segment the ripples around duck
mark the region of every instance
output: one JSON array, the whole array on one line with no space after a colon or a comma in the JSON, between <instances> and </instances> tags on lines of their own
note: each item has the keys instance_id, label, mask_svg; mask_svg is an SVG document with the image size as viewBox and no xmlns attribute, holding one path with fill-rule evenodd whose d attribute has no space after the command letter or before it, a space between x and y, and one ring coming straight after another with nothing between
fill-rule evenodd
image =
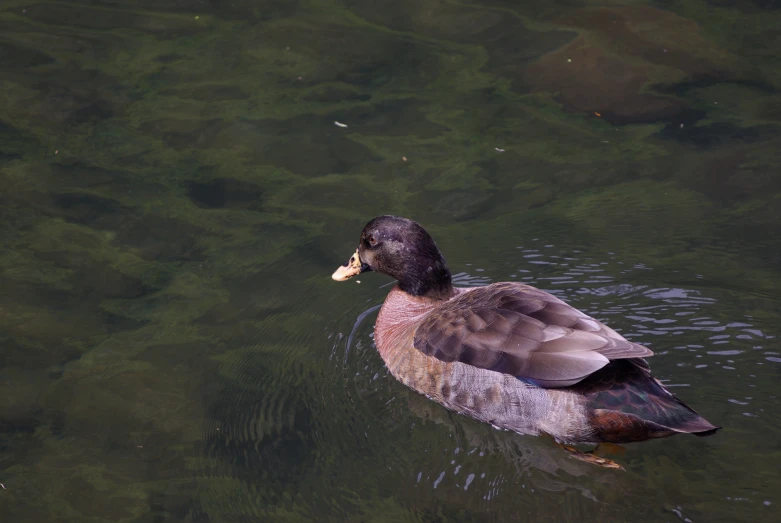
<instances>
[{"instance_id":1,"label":"ripples around duck","mask_svg":"<svg viewBox=\"0 0 781 523\"><path fill-rule=\"evenodd\" d=\"M772 327L750 314L734 291L708 287L700 274L679 275L675 279L693 281L692 287L665 285L665 275L658 274L650 264L625 264L614 252L598 258L548 244L537 247L517 247L514 265L489 270L463 263L464 270L453 275L457 286L477 286L504 280L520 281L548 291L611 326L633 341L649 346L656 354L650 361L655 375L695 408L728 428L720 436L722 444L730 439L730 426L745 426L746 422L760 424L756 431L781 426L772 406L776 397L762 392L763 386L776 378L781 370L777 339ZM463 490L484 503L501 496L508 482L513 484L512 492L517 492L517 487L555 491L573 487L587 498L595 497L589 486L561 479L569 476L592 475L596 472L580 466L540 439L497 433L451 413L394 383L372 345L373 316L388 289L383 287L372 302L349 319L343 316L337 331L331 332L332 364L343 369L347 388L362 392L353 411L366 413L362 417L369 426L394 416L407 423L411 434L430 421L443 426L449 445L438 449L434 443L429 451L437 455L408 468L408 481L417 488ZM640 460L654 444L630 446L629 462ZM670 440L669 445L692 450L700 445L681 436ZM506 464L493 473L488 454L502 455ZM693 467L702 468L694 451L690 452ZM506 465L511 463L513 472L508 478ZM405 453L403 444L395 451Z\"/></svg>"},{"instance_id":2,"label":"ripples around duck","mask_svg":"<svg viewBox=\"0 0 781 523\"><path fill-rule=\"evenodd\" d=\"M742 467L724 461L727 449L743 436L781 428L767 385L777 379L781 368L776 335L768 323L752 315L734 291L708 287L697 273L675 278L692 282L691 286L665 284L666 277L649 265L623 263L616 253L598 257L549 245L521 247L501 258L515 261L502 267L487 269L451 260L456 286L476 286L504 280L519 281L543 288L656 352L650 362L655 375L701 413L726 429L704 443L684 436L634 445L619 459L629 471L621 478L572 459L545 438L520 437L453 414L401 385L388 373L372 342L375 316L391 285L375 275L365 275L361 285L343 284L326 299L301 305L302 309L334 312L323 331L295 341L308 346L308 353L285 349L254 350L226 364L229 384L213 407L207 433L208 449L200 471L221 479L221 487L206 496L224 511L239 510L258 516L267 514L262 507L285 499L304 483L321 497L300 497L300 510L314 510L319 502L332 517L348 517L356 512L355 500L370 496L371 489L380 488L414 514L427 505L432 495L468 510L485 511L489 520L501 520L520 510L549 519L591 512L582 503L613 503L614 514L623 516L625 501L616 502L617 492L641 506L649 475L728 474L738 478L746 475ZM570 494L542 513L540 498L563 492ZM754 489L745 502L768 503L767 488ZM743 456L748 465L762 462L760 451ZM724 485L724 497L736 497L740 488ZM379 483L361 481L367 474L384 478ZM687 514L683 498L675 510ZM668 515L670 507L648 507ZM264 492L254 490L261 478Z\"/></svg>"}]
</instances>

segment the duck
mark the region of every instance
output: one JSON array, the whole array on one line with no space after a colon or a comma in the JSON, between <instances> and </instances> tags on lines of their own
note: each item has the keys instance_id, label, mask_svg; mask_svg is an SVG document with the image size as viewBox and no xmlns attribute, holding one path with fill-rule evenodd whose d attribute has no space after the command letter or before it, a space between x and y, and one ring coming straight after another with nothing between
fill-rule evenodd
<instances>
[{"instance_id":1,"label":"duck","mask_svg":"<svg viewBox=\"0 0 781 523\"><path fill-rule=\"evenodd\" d=\"M398 280L386 297L374 325L374 342L391 375L403 384L452 411L521 435L548 436L577 459L609 468L623 468L614 461L598 456L595 451L581 451L572 444L621 445L684 433L707 437L723 427L711 424L654 378L647 360L654 353L645 346L628 340L611 328L543 290L518 282L501 282L475 287L454 287L450 269L433 238L418 222L398 216L385 215L372 218L362 230L355 253L331 275L333 280L344 281L371 270Z\"/></svg>"}]
</instances>

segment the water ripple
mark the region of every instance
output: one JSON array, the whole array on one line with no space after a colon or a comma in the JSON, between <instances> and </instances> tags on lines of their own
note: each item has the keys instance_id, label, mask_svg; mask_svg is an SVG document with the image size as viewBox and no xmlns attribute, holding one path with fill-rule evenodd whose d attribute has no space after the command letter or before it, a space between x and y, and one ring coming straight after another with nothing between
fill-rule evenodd
<instances>
[{"instance_id":1,"label":"water ripple","mask_svg":"<svg viewBox=\"0 0 781 523\"><path fill-rule=\"evenodd\" d=\"M776 373L762 369L762 363L781 363L778 353L766 351L776 337L748 313L736 309L723 289L650 284L646 275L655 270L651 264L623 264L615 254L602 261L547 246L545 250L523 251L516 265L505 268L505 273L468 266L453 276L456 286L484 285L496 281L516 279L543 288L618 330L627 338L650 346L657 354L650 360L656 376L671 388L683 388L682 397L717 422L730 425L738 418L771 427L780 423L767 397L760 395L758 387ZM411 475L406 479L418 488L458 490L475 496L481 504L492 504L505 497L509 485L512 492L542 490L554 492L573 488L586 498L600 498L591 489L565 479L595 472L590 468L583 468L537 438L526 438L493 429L452 414L394 382L373 347L371 318L388 289L380 288L366 307L339 318L340 331L331 333L332 357L342 368L354 402L349 407L349 417L362 420L361 426L366 426L369 446L378 425L405 441L413 437L417 446L426 441L431 450L418 465L405 468L405 445L390 443L386 432L382 453L392 468L399 467ZM514 464L514 474L507 476L505 467L497 466L497 461ZM727 380L732 384L727 391L719 385Z\"/></svg>"}]
</instances>

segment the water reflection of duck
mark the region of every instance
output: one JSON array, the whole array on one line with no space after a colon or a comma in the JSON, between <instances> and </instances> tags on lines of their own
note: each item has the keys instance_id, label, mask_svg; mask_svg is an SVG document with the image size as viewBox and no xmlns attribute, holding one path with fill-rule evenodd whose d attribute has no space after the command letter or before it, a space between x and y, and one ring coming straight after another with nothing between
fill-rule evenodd
<instances>
[{"instance_id":1,"label":"water reflection of duck","mask_svg":"<svg viewBox=\"0 0 781 523\"><path fill-rule=\"evenodd\" d=\"M697 414L654 379L644 358L654 354L646 347L630 342L610 328L546 292L524 284L506 282L471 288L453 288L450 271L432 237L415 221L393 216L379 216L368 223L361 234L358 249L346 264L335 271L332 279L342 281L371 269L399 280L384 302L375 326L375 343L390 372L403 383L452 410L521 434L548 434L560 443L627 443L685 433L706 436L719 429ZM565 446L577 458L617 469L616 463Z\"/></svg>"}]
</instances>

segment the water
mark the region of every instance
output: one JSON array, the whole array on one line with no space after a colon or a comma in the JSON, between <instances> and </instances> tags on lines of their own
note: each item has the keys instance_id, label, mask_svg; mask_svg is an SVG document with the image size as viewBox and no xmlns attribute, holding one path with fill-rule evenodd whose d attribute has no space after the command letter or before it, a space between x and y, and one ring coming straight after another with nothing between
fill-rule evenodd
<instances>
[{"instance_id":1,"label":"water","mask_svg":"<svg viewBox=\"0 0 781 523\"><path fill-rule=\"evenodd\" d=\"M781 370L781 177L781 44L778 1L618 2L595 8L585 2L325 1L5 1L0 7L0 484L0 512L7 521L679 521L775 520L781 500L781 415L777 410ZM621 474L576 461L545 439L513 435L450 413L392 380L372 344L373 321L391 282L375 273L338 285L329 274L352 253L364 222L383 212L414 217L434 234L461 286L515 279L543 287L655 351L653 373L723 431L707 439L682 436L627 446Z\"/></svg>"}]
</instances>

